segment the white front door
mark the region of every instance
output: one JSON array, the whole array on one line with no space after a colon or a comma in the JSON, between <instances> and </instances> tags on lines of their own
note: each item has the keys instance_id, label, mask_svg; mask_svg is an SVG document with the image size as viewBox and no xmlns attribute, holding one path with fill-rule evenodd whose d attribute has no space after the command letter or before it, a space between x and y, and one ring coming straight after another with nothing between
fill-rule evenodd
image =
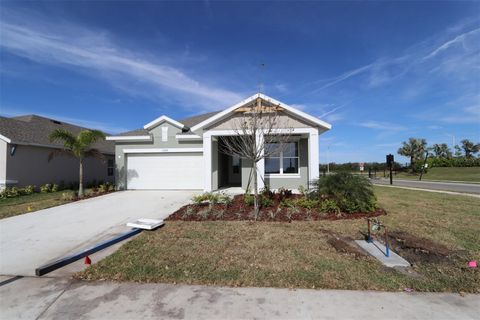
<instances>
[{"instance_id":1,"label":"white front door","mask_svg":"<svg viewBox=\"0 0 480 320\"><path fill-rule=\"evenodd\" d=\"M128 154L127 159L127 189L169 189L173 190L192 189L203 189L204 183L204 165L202 153L160 153L158 154Z\"/></svg>"}]
</instances>

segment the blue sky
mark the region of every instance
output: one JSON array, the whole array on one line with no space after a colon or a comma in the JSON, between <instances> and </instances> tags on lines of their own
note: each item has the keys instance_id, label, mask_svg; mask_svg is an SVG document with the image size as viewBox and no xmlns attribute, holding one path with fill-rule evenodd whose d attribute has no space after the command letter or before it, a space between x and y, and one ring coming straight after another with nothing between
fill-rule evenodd
<instances>
[{"instance_id":1,"label":"blue sky","mask_svg":"<svg viewBox=\"0 0 480 320\"><path fill-rule=\"evenodd\" d=\"M430 144L467 138L480 142L480 2L276 2L114 2L66 2L0 2L0 9L0 114L9 116L34 113L116 133L141 127L162 114L178 119L199 113L225 108L257 92L261 82L265 93L333 124L333 129L320 138L320 162L326 162L328 145L330 161L384 161L385 153L395 153L401 142L411 137L425 137Z\"/></svg>"}]
</instances>

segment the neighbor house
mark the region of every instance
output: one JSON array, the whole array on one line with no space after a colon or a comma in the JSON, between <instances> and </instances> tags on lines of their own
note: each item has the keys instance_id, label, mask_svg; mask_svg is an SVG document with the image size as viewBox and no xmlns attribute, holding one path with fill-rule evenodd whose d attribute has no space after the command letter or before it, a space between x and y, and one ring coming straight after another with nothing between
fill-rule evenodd
<instances>
[{"instance_id":1,"label":"neighbor house","mask_svg":"<svg viewBox=\"0 0 480 320\"><path fill-rule=\"evenodd\" d=\"M77 182L79 178L79 163L77 159L63 156L56 157L49 162L48 155L54 150L62 148L62 144L58 142L50 142L48 136L54 129L64 129L75 134L88 129L71 124L35 115L28 115L9 118L0 117L0 187L11 186L42 185L48 183L63 183L68 184ZM100 141L91 146L100 150L106 157L105 163L93 158L86 158L84 168L84 181L88 183L95 181L114 182L114 144L109 141Z\"/></svg>"},{"instance_id":2,"label":"neighbor house","mask_svg":"<svg viewBox=\"0 0 480 320\"><path fill-rule=\"evenodd\" d=\"M219 146L219 138L236 136L240 132L234 128L240 114L246 112L260 100L262 105L275 107L278 112L278 132L289 131L288 154L282 152L272 159L264 159L258 162L260 188L266 183L273 189L283 187L296 189L300 186L308 187L310 181L319 177L319 135L330 129L331 125L311 115L262 94L256 94L224 110L200 115L176 121L164 115L147 124L143 128L106 138L115 142L116 184L119 189L186 189L210 191L228 187L251 187L251 164L245 159L224 154Z\"/></svg>"}]
</instances>

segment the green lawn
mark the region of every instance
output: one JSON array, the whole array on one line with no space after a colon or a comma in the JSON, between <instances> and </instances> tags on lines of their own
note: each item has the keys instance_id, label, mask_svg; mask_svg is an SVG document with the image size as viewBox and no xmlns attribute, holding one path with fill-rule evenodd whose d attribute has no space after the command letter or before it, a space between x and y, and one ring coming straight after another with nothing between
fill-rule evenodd
<instances>
[{"instance_id":1,"label":"green lawn","mask_svg":"<svg viewBox=\"0 0 480 320\"><path fill-rule=\"evenodd\" d=\"M411 273L400 272L383 266L371 257L338 252L330 243L332 235L362 239L361 231L366 229L365 220L318 221L285 223L263 222L169 222L159 230L146 232L122 246L118 251L76 276L81 279L147 282L159 282L240 286L259 286L297 288L320 288L394 291L412 288L418 291L429 291L480 292L480 278L478 269L474 270L466 267L467 261L480 258L480 199L467 197L398 189L375 187L380 205L388 211L388 216L381 219L393 231L404 231L436 242L458 253L460 258L437 262L425 261L416 262Z\"/></svg>"},{"instance_id":2,"label":"green lawn","mask_svg":"<svg viewBox=\"0 0 480 320\"><path fill-rule=\"evenodd\" d=\"M72 202L71 197L64 198L61 194L65 193L69 195L74 192L71 190L65 190L51 193L36 193L29 195L25 195L13 198L0 199L0 219L6 218L27 213L60 205L70 202ZM91 189L86 189L84 194L88 195L92 193Z\"/></svg>"},{"instance_id":3,"label":"green lawn","mask_svg":"<svg viewBox=\"0 0 480 320\"><path fill-rule=\"evenodd\" d=\"M423 175L422 180L454 181L462 181L469 182L480 183L480 167L437 167L433 168L430 168L427 173ZM393 177L395 178L410 179L418 180L419 175L415 175L406 173L400 173Z\"/></svg>"},{"instance_id":4,"label":"green lawn","mask_svg":"<svg viewBox=\"0 0 480 320\"><path fill-rule=\"evenodd\" d=\"M30 195L26 195L13 198L1 199L0 202L0 219L18 215L51 207L55 206L69 202L69 201L62 198L62 193L66 191L58 191L60 192L46 193L35 193Z\"/></svg>"}]
</instances>

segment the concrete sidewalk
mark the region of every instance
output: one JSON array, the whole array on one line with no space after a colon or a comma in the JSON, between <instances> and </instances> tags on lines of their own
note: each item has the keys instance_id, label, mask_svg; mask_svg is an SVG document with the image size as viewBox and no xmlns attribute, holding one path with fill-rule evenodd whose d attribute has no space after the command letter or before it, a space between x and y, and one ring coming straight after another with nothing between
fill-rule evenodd
<instances>
[{"instance_id":1,"label":"concrete sidewalk","mask_svg":"<svg viewBox=\"0 0 480 320\"><path fill-rule=\"evenodd\" d=\"M23 278L0 286L0 318L5 319L250 319L254 318L267 319L310 319L314 318L335 319L477 319L480 312L480 295L471 295L419 293L325 290L258 288L232 288L226 287L98 282L81 282L58 278Z\"/></svg>"}]
</instances>

